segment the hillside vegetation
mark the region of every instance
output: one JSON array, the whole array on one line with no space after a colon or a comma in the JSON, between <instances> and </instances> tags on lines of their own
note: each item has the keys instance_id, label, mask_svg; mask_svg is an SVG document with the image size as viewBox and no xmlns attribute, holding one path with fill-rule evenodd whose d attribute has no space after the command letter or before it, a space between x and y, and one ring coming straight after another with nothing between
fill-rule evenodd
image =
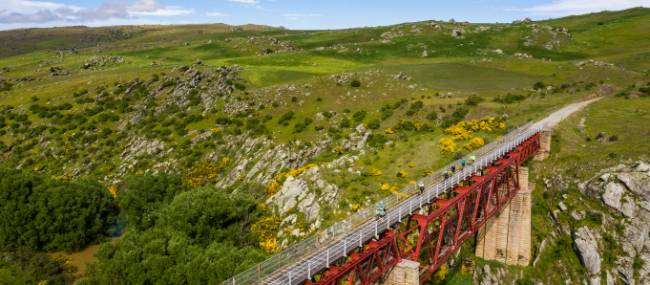
<instances>
[{"instance_id":1,"label":"hillside vegetation","mask_svg":"<svg viewBox=\"0 0 650 285\"><path fill-rule=\"evenodd\" d=\"M628 124L641 116L624 108L648 105L650 85L650 10L642 8L535 22L525 20L509 24L481 24L429 21L380 27L339 30L296 31L262 26L195 25L173 26L78 27L0 31L0 158L4 164L0 181L0 278L21 283L69 284L75 280L83 284L218 283L315 232L408 185L460 156L531 120L537 119L568 103L594 96L610 96L589 109L604 130L613 124ZM598 161L597 156L629 151L623 144L578 146L563 142L561 164L579 160ZM67 261L47 256L44 252L78 250L95 243L103 243L85 274L76 274ZM640 145L635 154L647 152L646 139L615 130L622 141ZM524 272L527 278L541 279L544 273L536 269ZM466 282L460 272L443 282ZM583 276L579 266L573 267L570 276ZM564 129L559 139L575 139ZM543 271L556 269L547 262L540 265ZM607 119L610 110L618 110L616 118Z\"/></svg>"}]
</instances>

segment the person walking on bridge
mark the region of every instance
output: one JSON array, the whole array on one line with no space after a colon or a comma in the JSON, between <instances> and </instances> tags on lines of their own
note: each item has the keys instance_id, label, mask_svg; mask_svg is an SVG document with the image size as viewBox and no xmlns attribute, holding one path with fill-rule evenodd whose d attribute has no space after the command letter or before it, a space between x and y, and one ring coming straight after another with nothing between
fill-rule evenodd
<instances>
[{"instance_id":1,"label":"person walking on bridge","mask_svg":"<svg viewBox=\"0 0 650 285\"><path fill-rule=\"evenodd\" d=\"M385 206L383 201L381 201L377 204L376 213L377 219L381 220L382 219L385 217L386 213Z\"/></svg>"},{"instance_id":2,"label":"person walking on bridge","mask_svg":"<svg viewBox=\"0 0 650 285\"><path fill-rule=\"evenodd\" d=\"M421 181L419 181L418 184L419 194L422 195L423 195L425 188L425 186L423 182Z\"/></svg>"}]
</instances>

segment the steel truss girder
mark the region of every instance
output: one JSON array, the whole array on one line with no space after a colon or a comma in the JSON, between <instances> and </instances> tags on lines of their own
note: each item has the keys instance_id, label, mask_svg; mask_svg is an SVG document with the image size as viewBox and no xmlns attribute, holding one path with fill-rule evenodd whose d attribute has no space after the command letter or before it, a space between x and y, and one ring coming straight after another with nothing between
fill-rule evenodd
<instances>
[{"instance_id":1,"label":"steel truss girder","mask_svg":"<svg viewBox=\"0 0 650 285\"><path fill-rule=\"evenodd\" d=\"M522 163L532 157L540 149L539 133L534 135L490 166L485 168L486 174L473 176L467 180L467 185L459 185L451 191L449 197L436 199L425 205L413 214L403 223L397 225L381 234L379 239L370 241L343 260L338 261L339 265L331 266L315 278L305 283L309 285L332 285L351 284L369 285L378 282L396 265L403 259L409 259L420 263L420 282L425 283L446 262L451 255L458 251L463 243L470 238L492 217L499 213L503 208L519 191L519 168Z\"/></svg>"}]
</instances>

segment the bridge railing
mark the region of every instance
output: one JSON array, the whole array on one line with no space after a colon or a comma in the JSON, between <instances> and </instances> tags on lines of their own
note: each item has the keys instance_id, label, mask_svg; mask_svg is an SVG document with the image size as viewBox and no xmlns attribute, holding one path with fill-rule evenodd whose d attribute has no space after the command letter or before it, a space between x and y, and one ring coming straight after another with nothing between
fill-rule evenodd
<instances>
[{"instance_id":1,"label":"bridge railing","mask_svg":"<svg viewBox=\"0 0 650 285\"><path fill-rule=\"evenodd\" d=\"M347 220L336 223L314 235L291 246L279 253L223 282L222 285L242 285L257 284L291 264L317 251L327 244L337 242L333 246L338 254L310 259L310 264L306 264L302 274L294 274L294 280L316 273L318 268L322 268L332 261L341 256L340 252L345 252L349 246L363 242L375 235L378 228L382 231L389 225L378 225L370 226L366 223L375 216L375 206L368 206L351 215ZM443 181L442 174L453 165L459 165L459 160L455 161L438 171L420 180L427 189L426 194L428 199L433 199L468 177L472 173L484 167L507 152L538 131L538 124L531 128L531 122L512 131L464 157L466 159L473 154L478 160L466 170L455 174L449 179ZM398 191L397 195L388 196L382 200L387 209L412 209L420 205L413 205L413 196L419 192L416 185L408 185ZM394 222L412 213L405 211L403 213L388 215L386 223ZM298 282L291 281L291 273L289 273L288 280L281 284L290 284ZM359 238L347 236L351 232L359 232ZM418 204L422 203L422 196ZM404 205L409 202L412 205ZM432 189L433 185L438 188Z\"/></svg>"}]
</instances>

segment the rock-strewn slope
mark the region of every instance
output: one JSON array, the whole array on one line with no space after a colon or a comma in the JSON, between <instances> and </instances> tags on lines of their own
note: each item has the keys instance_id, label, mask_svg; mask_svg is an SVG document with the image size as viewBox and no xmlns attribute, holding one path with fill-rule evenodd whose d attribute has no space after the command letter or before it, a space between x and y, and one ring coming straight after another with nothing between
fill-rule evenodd
<instances>
[{"instance_id":1,"label":"rock-strewn slope","mask_svg":"<svg viewBox=\"0 0 650 285\"><path fill-rule=\"evenodd\" d=\"M650 284L650 238L648 238L650 231L650 164L642 161L629 165L622 164L602 171L594 178L579 185L582 192L591 197L601 200L604 205L611 209L611 214L607 216L602 226L591 229L596 235L601 237L599 246L597 238L588 237L583 233L588 233L589 229L581 228L575 233L575 241L579 252L585 265L592 277L592 284L600 284L597 278L600 274L600 262L596 259L597 254L612 249L606 248L602 244L602 234L606 233L616 240L622 249L615 259L615 267L606 269L607 284L613 284L609 282L629 284ZM598 252L593 251L598 248Z\"/></svg>"}]
</instances>

